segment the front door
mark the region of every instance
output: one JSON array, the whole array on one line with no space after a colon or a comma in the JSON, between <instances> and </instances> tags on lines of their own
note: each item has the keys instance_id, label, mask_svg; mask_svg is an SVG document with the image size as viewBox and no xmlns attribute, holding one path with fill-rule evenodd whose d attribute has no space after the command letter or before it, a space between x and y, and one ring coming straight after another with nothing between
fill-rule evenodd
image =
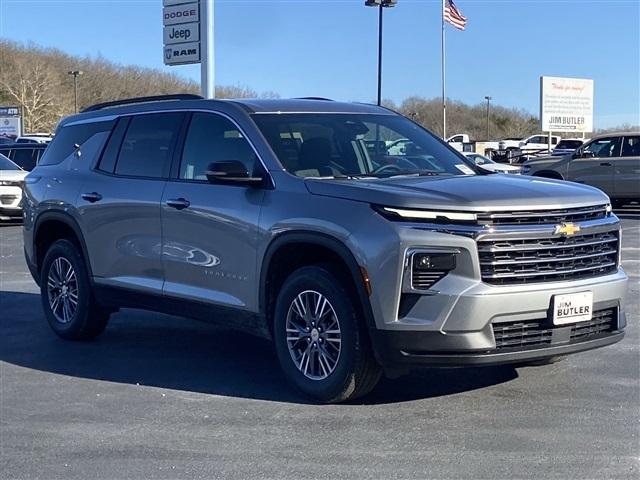
<instances>
[{"instance_id":1,"label":"front door","mask_svg":"<svg viewBox=\"0 0 640 480\"><path fill-rule=\"evenodd\" d=\"M614 191L613 158L619 156L621 139L618 137L606 137L591 142L577 152L576 157L570 161L567 180L582 183L596 187L608 194L612 196Z\"/></svg>"},{"instance_id":2,"label":"front door","mask_svg":"<svg viewBox=\"0 0 640 480\"><path fill-rule=\"evenodd\" d=\"M236 125L224 116L212 113L193 113L185 137L180 165L175 175L167 184L162 201L163 263L165 275L164 294L171 297L187 298L218 305L257 311L257 244L258 222L265 191L258 188L242 186L214 184L207 182L206 171L212 162L236 160L242 162L251 174L262 168L252 147Z\"/></svg>"}]
</instances>

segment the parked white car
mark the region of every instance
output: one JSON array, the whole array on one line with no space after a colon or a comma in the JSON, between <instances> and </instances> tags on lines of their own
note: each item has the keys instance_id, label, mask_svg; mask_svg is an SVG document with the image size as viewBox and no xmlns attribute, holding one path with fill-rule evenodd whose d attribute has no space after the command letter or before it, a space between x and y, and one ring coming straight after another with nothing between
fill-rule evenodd
<instances>
[{"instance_id":1,"label":"parked white car","mask_svg":"<svg viewBox=\"0 0 640 480\"><path fill-rule=\"evenodd\" d=\"M3 221L21 218L22 214L21 202L22 198L22 186L25 178L28 172L22 169L6 157L0 154L0 220Z\"/></svg>"},{"instance_id":2,"label":"parked white car","mask_svg":"<svg viewBox=\"0 0 640 480\"><path fill-rule=\"evenodd\" d=\"M548 135L539 134L530 136L521 140L510 139L506 139L499 142L499 151L514 150L520 150L524 152L528 152L548 150ZM554 148L560 141L562 137L551 135L551 147Z\"/></svg>"},{"instance_id":3,"label":"parked white car","mask_svg":"<svg viewBox=\"0 0 640 480\"><path fill-rule=\"evenodd\" d=\"M40 143L47 144L52 141L52 136L45 134L31 134L33 135L19 136L15 141L15 143Z\"/></svg>"},{"instance_id":4,"label":"parked white car","mask_svg":"<svg viewBox=\"0 0 640 480\"><path fill-rule=\"evenodd\" d=\"M498 173L515 174L521 174L521 168L517 166L506 164L497 163L485 156L477 153L471 152L464 152L463 154L477 165L486 170Z\"/></svg>"}]
</instances>

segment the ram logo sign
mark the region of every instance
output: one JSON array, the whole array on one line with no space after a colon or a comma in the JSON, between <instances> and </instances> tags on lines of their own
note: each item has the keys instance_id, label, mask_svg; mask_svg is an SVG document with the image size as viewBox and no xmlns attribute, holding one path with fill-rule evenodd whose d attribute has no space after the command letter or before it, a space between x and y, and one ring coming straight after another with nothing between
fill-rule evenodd
<instances>
[{"instance_id":1,"label":"ram logo sign","mask_svg":"<svg viewBox=\"0 0 640 480\"><path fill-rule=\"evenodd\" d=\"M186 43L168 46L165 46L164 53L164 61L165 65L176 65L192 63L198 63L200 60L200 46L199 42L193 42L191 43Z\"/></svg>"}]
</instances>

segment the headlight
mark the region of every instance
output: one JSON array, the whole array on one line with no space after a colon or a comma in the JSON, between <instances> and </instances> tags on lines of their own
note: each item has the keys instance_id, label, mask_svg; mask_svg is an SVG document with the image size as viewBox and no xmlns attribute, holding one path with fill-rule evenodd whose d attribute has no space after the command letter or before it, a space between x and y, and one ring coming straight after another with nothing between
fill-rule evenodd
<instances>
[{"instance_id":1,"label":"headlight","mask_svg":"<svg viewBox=\"0 0 640 480\"><path fill-rule=\"evenodd\" d=\"M529 174L531 170L531 166L529 165L524 165L523 167L522 165L521 172L523 174Z\"/></svg>"},{"instance_id":2,"label":"headlight","mask_svg":"<svg viewBox=\"0 0 640 480\"><path fill-rule=\"evenodd\" d=\"M440 221L475 222L477 221L477 215L473 213L442 211L404 209L388 207L381 207L377 209L384 215L392 218L399 219L425 220Z\"/></svg>"}]
</instances>

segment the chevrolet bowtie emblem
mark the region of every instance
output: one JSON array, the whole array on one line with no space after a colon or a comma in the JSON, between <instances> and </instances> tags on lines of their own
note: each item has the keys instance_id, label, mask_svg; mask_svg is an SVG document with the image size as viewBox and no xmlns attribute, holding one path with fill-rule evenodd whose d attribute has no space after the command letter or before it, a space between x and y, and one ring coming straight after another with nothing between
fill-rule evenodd
<instances>
[{"instance_id":1,"label":"chevrolet bowtie emblem","mask_svg":"<svg viewBox=\"0 0 640 480\"><path fill-rule=\"evenodd\" d=\"M563 224L556 225L554 233L557 235L569 236L573 236L581 230L580 226L573 223L561 223Z\"/></svg>"}]
</instances>

